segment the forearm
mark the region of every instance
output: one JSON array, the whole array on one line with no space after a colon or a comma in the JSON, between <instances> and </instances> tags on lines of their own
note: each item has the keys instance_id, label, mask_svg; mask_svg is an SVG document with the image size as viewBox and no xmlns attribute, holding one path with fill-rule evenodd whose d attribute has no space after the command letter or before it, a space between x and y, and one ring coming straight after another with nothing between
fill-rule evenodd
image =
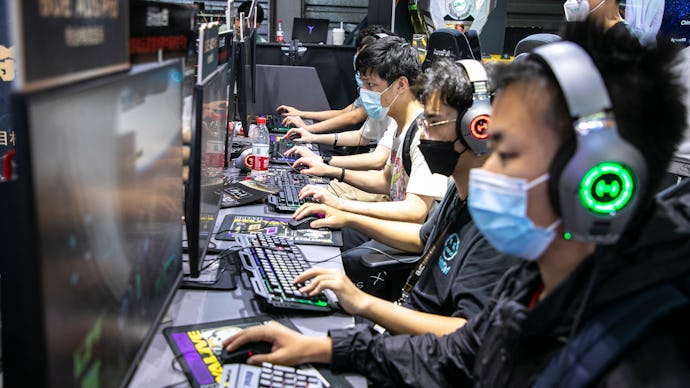
<instances>
[{"instance_id":1,"label":"forearm","mask_svg":"<svg viewBox=\"0 0 690 388\"><path fill-rule=\"evenodd\" d=\"M394 221L375 218L360 214L350 213L345 221L345 226L355 229L380 242L392 247L406 252L421 253L424 246L419 236L420 230L422 225L417 223Z\"/></svg>"},{"instance_id":2,"label":"forearm","mask_svg":"<svg viewBox=\"0 0 690 388\"><path fill-rule=\"evenodd\" d=\"M353 170L379 170L384 166L387 159L387 155L381 156L371 152L344 156L333 156L329 164L332 166L341 167Z\"/></svg>"},{"instance_id":3,"label":"forearm","mask_svg":"<svg viewBox=\"0 0 690 388\"><path fill-rule=\"evenodd\" d=\"M408 193L407 198L402 201L376 202L366 202L345 200L341 199L339 209L342 210L387 220L417 223L421 224L424 220L428 212L428 206L417 196ZM346 179L347 184L351 182Z\"/></svg>"},{"instance_id":4,"label":"forearm","mask_svg":"<svg viewBox=\"0 0 690 388\"><path fill-rule=\"evenodd\" d=\"M349 112L341 114L326 120L306 126L305 129L313 133L319 133L338 130L349 127L353 127L363 122L366 118L366 113L361 107Z\"/></svg>"},{"instance_id":5,"label":"forearm","mask_svg":"<svg viewBox=\"0 0 690 388\"><path fill-rule=\"evenodd\" d=\"M344 179L340 179L340 175L342 174L342 168L334 167L339 171L337 174L329 177L336 178L360 189L370 193L381 194L389 194L390 190L390 184L384 173L379 170L368 170L366 171L345 169Z\"/></svg>"},{"instance_id":6,"label":"forearm","mask_svg":"<svg viewBox=\"0 0 690 388\"><path fill-rule=\"evenodd\" d=\"M308 119L318 121L324 121L332 118L337 116L343 112L343 110L329 110L327 111L301 111L300 118L304 119Z\"/></svg>"},{"instance_id":7,"label":"forearm","mask_svg":"<svg viewBox=\"0 0 690 388\"><path fill-rule=\"evenodd\" d=\"M395 335L400 334L421 335L419 334L431 333L440 336L452 333L464 325L467 321L463 318L442 316L413 310L379 298L373 297L369 297L364 308L359 314L382 326Z\"/></svg>"}]
</instances>

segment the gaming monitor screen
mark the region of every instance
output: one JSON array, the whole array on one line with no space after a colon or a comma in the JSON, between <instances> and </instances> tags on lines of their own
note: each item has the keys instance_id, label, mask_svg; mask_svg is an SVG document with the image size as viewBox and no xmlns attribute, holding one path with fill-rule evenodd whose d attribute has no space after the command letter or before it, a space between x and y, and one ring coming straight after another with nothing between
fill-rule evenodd
<instances>
[{"instance_id":1,"label":"gaming monitor screen","mask_svg":"<svg viewBox=\"0 0 690 388\"><path fill-rule=\"evenodd\" d=\"M198 277L211 237L222 197L224 164L225 164L225 148L227 132L227 65L223 65L216 70L200 85L196 85L194 89L192 146L190 164L190 177L187 190L187 210L185 218L188 233L189 273L191 277Z\"/></svg>"},{"instance_id":2,"label":"gaming monitor screen","mask_svg":"<svg viewBox=\"0 0 690 388\"><path fill-rule=\"evenodd\" d=\"M130 378L136 364L178 285L181 272L182 161L181 132L182 61L174 60L161 64L135 67L129 72L26 97L27 119L35 200L40 296L43 302L42 321L45 338L45 354L47 381L56 386L110 386L124 383Z\"/></svg>"}]
</instances>

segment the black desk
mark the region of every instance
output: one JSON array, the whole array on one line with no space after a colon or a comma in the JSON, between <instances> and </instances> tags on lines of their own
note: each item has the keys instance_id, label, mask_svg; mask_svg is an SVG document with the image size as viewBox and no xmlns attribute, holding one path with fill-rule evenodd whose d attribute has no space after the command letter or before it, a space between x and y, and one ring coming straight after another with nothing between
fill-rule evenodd
<instances>
[{"instance_id":1,"label":"black desk","mask_svg":"<svg viewBox=\"0 0 690 388\"><path fill-rule=\"evenodd\" d=\"M166 327L186 325L256 316L262 313L252 299L251 286L244 282L250 289L245 289L241 283L235 291L214 291L178 290L165 316L130 383L129 387L161 387L178 383L181 388L189 385L181 383L187 381L185 375L172 369L173 354L161 331ZM340 312L329 316L307 316L296 313L291 319L301 332L309 336L325 335L328 328L343 328L353 323L352 317ZM276 214L268 211L266 205L260 204L221 210L213 232L217 232L226 214L243 214L247 215ZM307 258L315 260L339 255L339 248L333 247L300 245L300 247ZM366 387L365 377L348 374L347 379L354 387ZM339 258L317 265L321 267L342 269L341 260ZM221 250L235 245L234 241L213 240Z\"/></svg>"},{"instance_id":2,"label":"black desk","mask_svg":"<svg viewBox=\"0 0 690 388\"><path fill-rule=\"evenodd\" d=\"M294 63L290 63L290 59L281 52L281 44L275 43L257 43L256 58L257 64L280 65L311 66L316 68L318 74L330 105L332 109L342 109L354 101L357 96L356 84L354 78L353 59L356 49L352 46L309 44L302 44L308 50Z\"/></svg>"}]
</instances>

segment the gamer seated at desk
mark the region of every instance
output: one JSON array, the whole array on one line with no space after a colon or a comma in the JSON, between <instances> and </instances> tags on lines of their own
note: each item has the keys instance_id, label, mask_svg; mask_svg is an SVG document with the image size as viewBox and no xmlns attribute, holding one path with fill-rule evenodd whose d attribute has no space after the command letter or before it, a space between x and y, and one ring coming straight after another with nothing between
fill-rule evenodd
<instances>
[{"instance_id":1,"label":"gamer seated at desk","mask_svg":"<svg viewBox=\"0 0 690 388\"><path fill-rule=\"evenodd\" d=\"M660 41L657 48L642 48L634 38L617 34L604 37L603 29L586 23L567 23L562 34L565 41L540 47L526 60L497 69L497 93L491 124L492 154L482 168L470 172L469 209L480 230L499 251L515 254L523 259L512 267L495 290L491 303L463 327L448 335L384 336L366 327L330 331L328 337L307 337L275 324L245 330L223 342L230 351L248 342L265 341L273 343L272 353L250 357L249 363L268 361L284 364L311 362L330 363L335 370L355 370L366 375L374 384L386 386L561 386L652 386L682 386L690 380L690 337L686 331L690 316L687 286L690 282L690 237L687 232L676 231L666 215L655 211L654 194L685 127L686 108L681 101L683 90L670 68L675 55L667 42ZM607 191L613 182L631 184L630 190ZM659 115L665 118L663 134L647 129L656 125ZM607 143L603 148L573 146L594 141ZM567 188L584 186L583 197ZM570 144L570 151L565 157L561 147ZM664 100L644 98L663 95Z\"/></svg>"}]
</instances>

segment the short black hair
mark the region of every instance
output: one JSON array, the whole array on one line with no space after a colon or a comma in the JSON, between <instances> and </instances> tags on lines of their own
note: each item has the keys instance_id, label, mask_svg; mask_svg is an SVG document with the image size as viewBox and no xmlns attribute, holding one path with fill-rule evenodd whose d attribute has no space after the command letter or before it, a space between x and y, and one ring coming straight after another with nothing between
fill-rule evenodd
<instances>
[{"instance_id":1,"label":"short black hair","mask_svg":"<svg viewBox=\"0 0 690 388\"><path fill-rule=\"evenodd\" d=\"M240 13L244 13L246 18L249 14L252 1L245 1L238 7L237 16L238 18ZM258 26L263 22L264 18L264 12L261 6L257 0L255 5L256 9L256 22Z\"/></svg>"},{"instance_id":2,"label":"short black hair","mask_svg":"<svg viewBox=\"0 0 690 388\"><path fill-rule=\"evenodd\" d=\"M390 84L399 77L404 76L409 80L410 84L414 83L421 71L421 65L418 54L414 48L402 38L398 37L383 37L364 47L357 57L356 62L356 70L363 75L369 72L373 72Z\"/></svg>"},{"instance_id":3,"label":"short black hair","mask_svg":"<svg viewBox=\"0 0 690 388\"><path fill-rule=\"evenodd\" d=\"M626 28L613 28L606 30L592 21L565 23L560 35L566 40L572 41L585 49L592 58L603 79L609 94L619 133L625 139L641 152L646 162L648 180L641 203L644 207L650 205L685 128L686 110L683 101L685 89L679 76L673 69L677 56L678 48L672 45L668 39L659 39L655 47L644 47ZM495 74L494 81L497 88L502 89L516 82L536 83L558 91L551 99L558 130L568 131L570 136L574 136L572 122L561 93L550 73L538 62L527 60L505 66Z\"/></svg>"},{"instance_id":4,"label":"short black hair","mask_svg":"<svg viewBox=\"0 0 690 388\"><path fill-rule=\"evenodd\" d=\"M473 91L470 81L465 71L462 66L445 58L442 58L435 61L431 67L421 74L411 88L412 92L419 101L426 105L436 92L441 102L452 107L458 111L458 118L472 105Z\"/></svg>"},{"instance_id":5,"label":"short black hair","mask_svg":"<svg viewBox=\"0 0 690 388\"><path fill-rule=\"evenodd\" d=\"M356 50L361 50L363 46L365 46L373 42L386 35L391 36L395 36L397 35L385 27L380 25L370 25L358 31L355 40L355 46Z\"/></svg>"}]
</instances>

